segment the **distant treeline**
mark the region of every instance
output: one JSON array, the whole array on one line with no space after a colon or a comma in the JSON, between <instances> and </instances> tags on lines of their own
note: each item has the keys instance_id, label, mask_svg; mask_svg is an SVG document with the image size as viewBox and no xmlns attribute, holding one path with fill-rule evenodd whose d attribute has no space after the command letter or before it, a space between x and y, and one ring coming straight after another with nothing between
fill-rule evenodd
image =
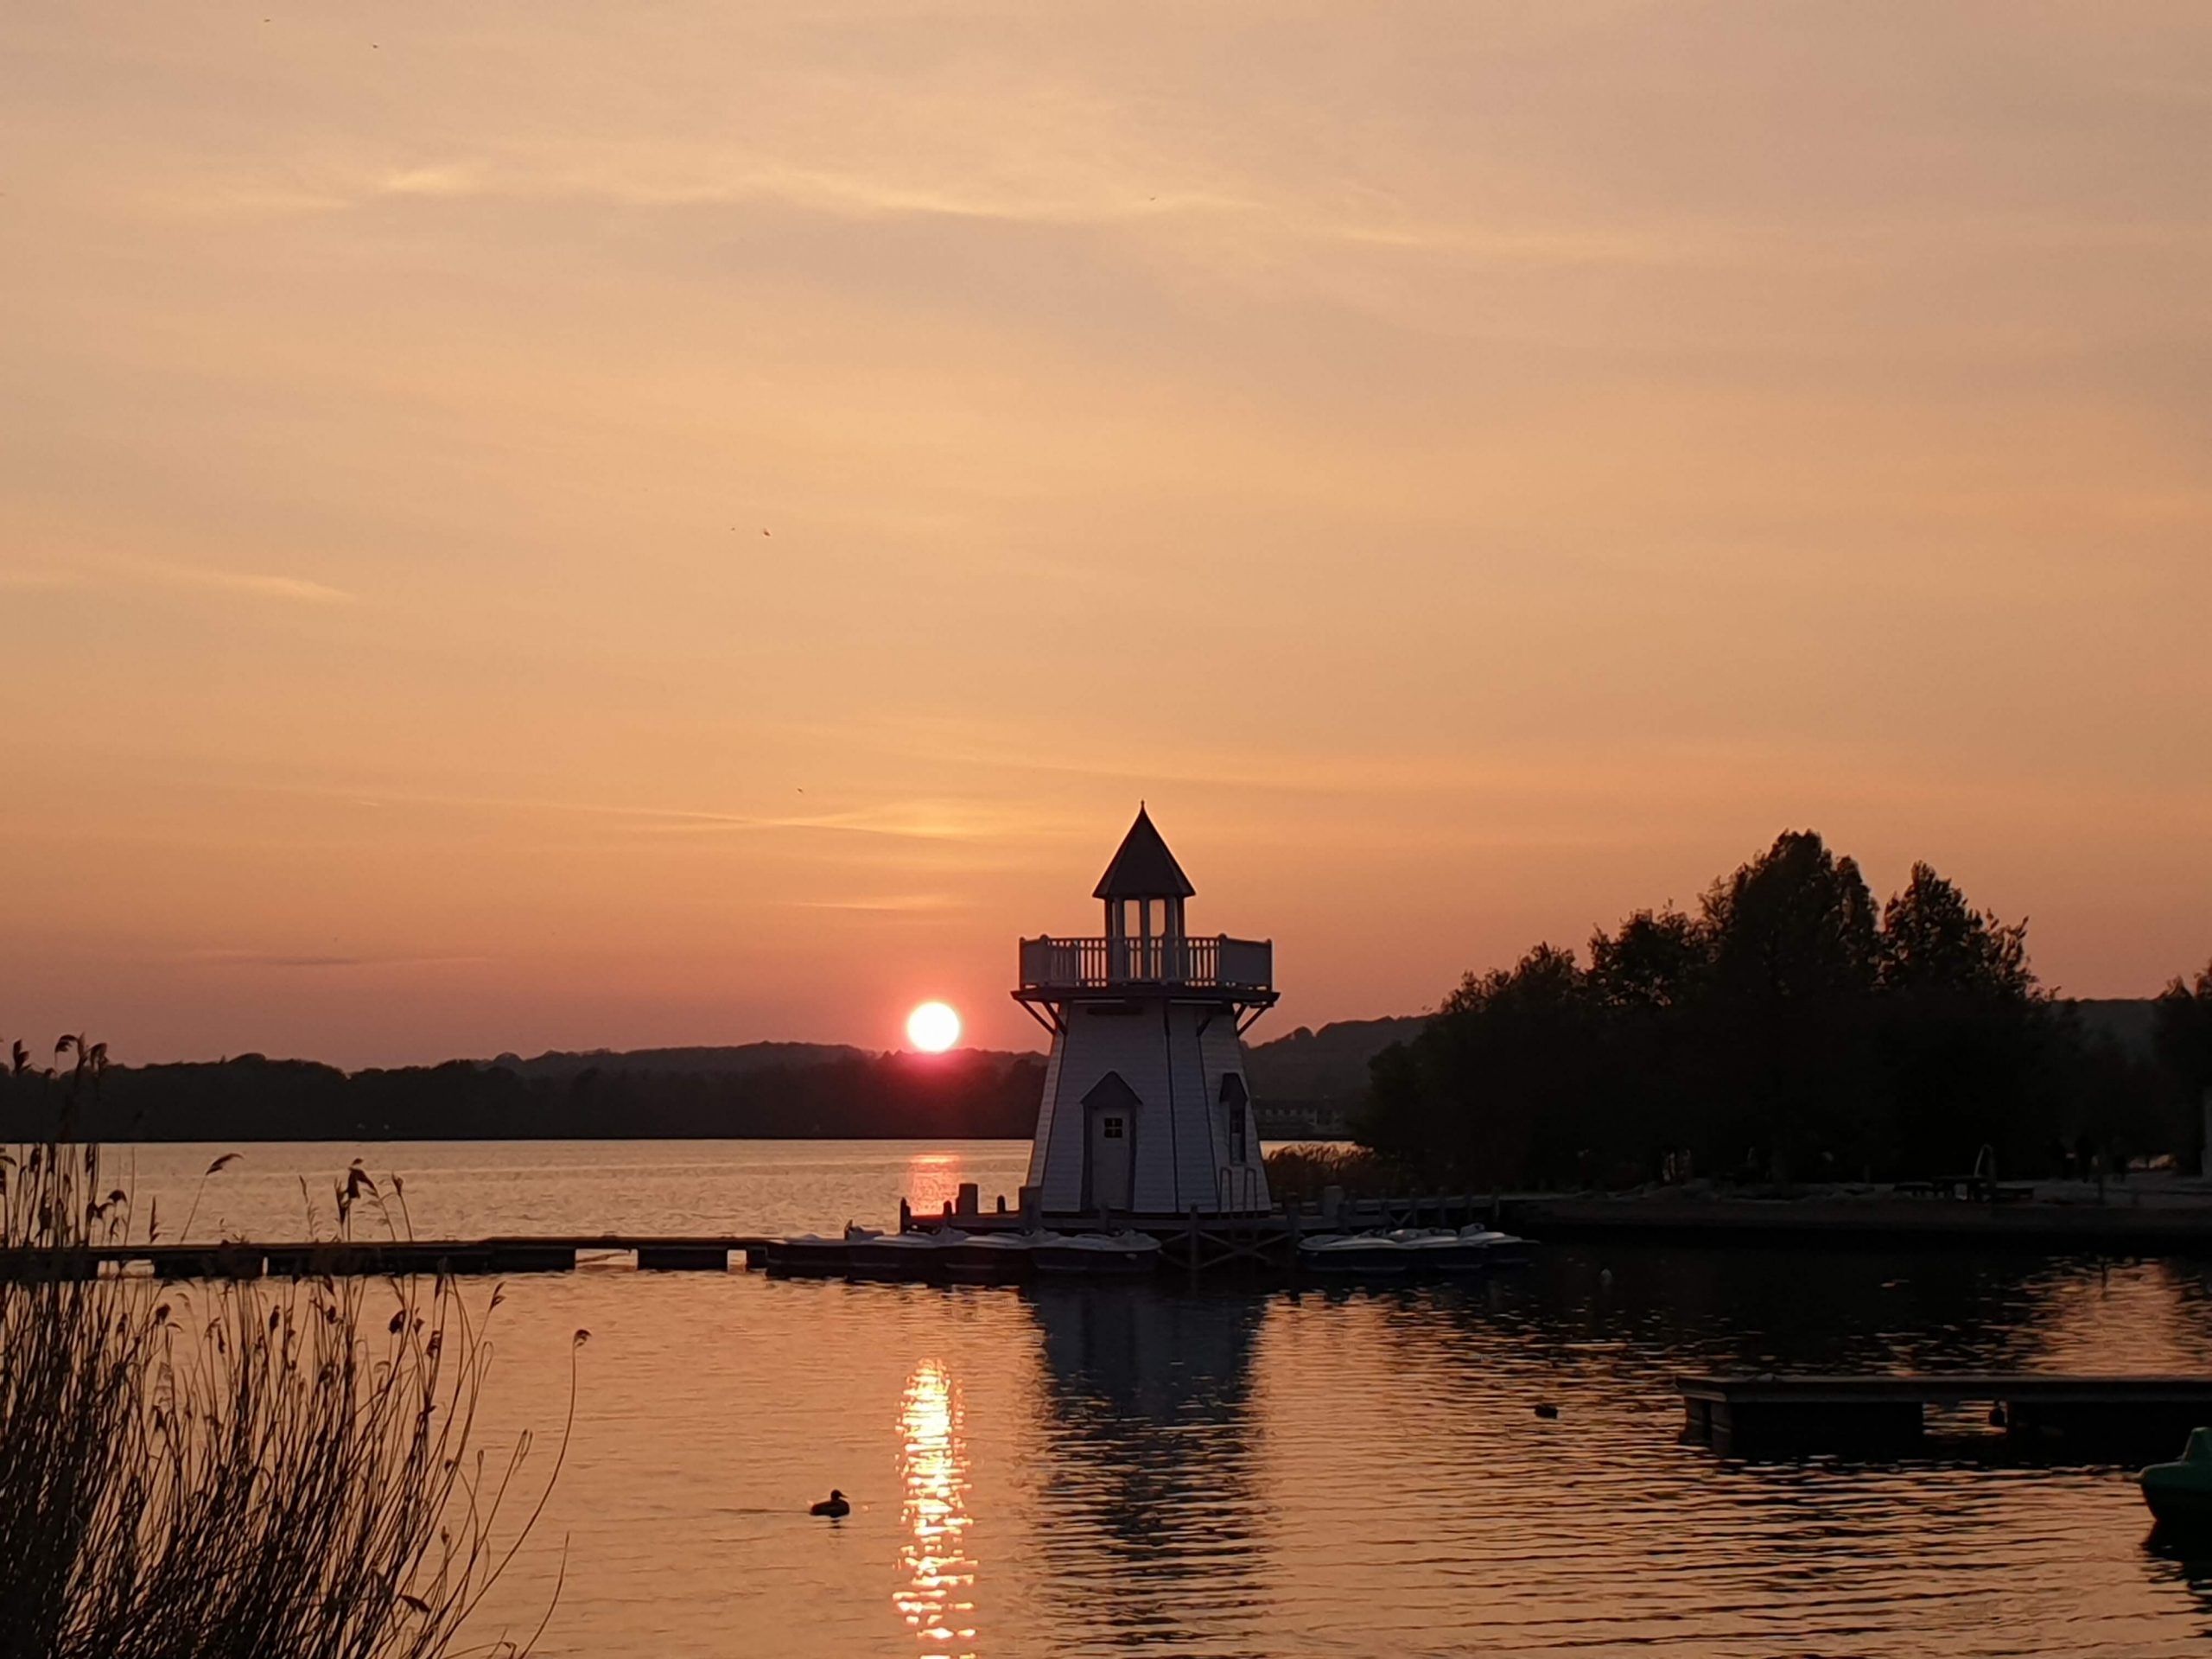
<instances>
[{"instance_id":1,"label":"distant treeline","mask_svg":"<svg viewBox=\"0 0 2212 1659\"><path fill-rule=\"evenodd\" d=\"M1034 1125L1044 1063L1041 1056L963 1052L938 1057L829 1050L817 1058L792 1045L752 1065L704 1065L683 1071L627 1063L629 1057L559 1057L582 1065L459 1061L432 1066L348 1072L313 1062L240 1056L219 1062L108 1068L95 1097L80 1096L72 1135L105 1141L205 1141L596 1138L1027 1137ZM54 1131L65 1092L18 1046L15 1070L0 1081L0 1141L35 1141Z\"/></svg>"},{"instance_id":2,"label":"distant treeline","mask_svg":"<svg viewBox=\"0 0 2212 1659\"><path fill-rule=\"evenodd\" d=\"M2199 1095L2212 1084L2212 966L2150 1003L2063 1004L2041 990L2027 962L2025 928L1974 910L1957 887L1920 864L1904 890L1878 908L1855 863L1799 832L1710 887L1695 912L1642 911L1591 939L1586 966L1573 951L1540 944L1511 969L1466 978L1434 1014L1302 1028L1249 1051L1249 1084L1263 1112L1332 1122L1348 1106L1362 1142L1426 1185L1636 1184L1663 1172L1798 1180L1967 1173L1986 1144L2006 1177L2117 1166L2136 1154L2199 1154ZM110 1141L831 1137L1026 1138L1033 1133L1046 1060L1036 1053L881 1054L830 1046L763 1043L741 1046L564 1053L361 1071L260 1057L106 1070L71 1133ZM0 1141L36 1140L54 1131L62 1091L21 1042L0 1080Z\"/></svg>"},{"instance_id":3,"label":"distant treeline","mask_svg":"<svg viewBox=\"0 0 2212 1659\"><path fill-rule=\"evenodd\" d=\"M1807 832L1782 835L1766 853L1710 887L1694 912L1644 910L1591 938L1586 964L1572 950L1539 944L1511 969L1467 977L1420 1033L1374 1058L1368 1098L1353 1120L1359 1141L1393 1162L1448 1184L1555 1186L1637 1184L1671 1173L1758 1179L1831 1180L1967 1174L1986 1145L2002 1177L2115 1168L2132 1155L2197 1156L2200 1091L2212 1084L2212 968L2158 999L2147 1054L2094 1030L2040 988L2028 963L2025 927L1975 910L1958 888L1922 863L1904 889L1878 907L1856 864Z\"/></svg>"},{"instance_id":4,"label":"distant treeline","mask_svg":"<svg viewBox=\"0 0 2212 1659\"><path fill-rule=\"evenodd\" d=\"M1319 1103L1352 1106L1367 1096L1372 1058L1393 1042L1411 1041L1427 1026L1429 1015L1412 1015L1325 1023L1319 1031L1302 1026L1271 1040L1254 1043L1248 1050L1247 1079L1255 1102L1264 1108Z\"/></svg>"}]
</instances>

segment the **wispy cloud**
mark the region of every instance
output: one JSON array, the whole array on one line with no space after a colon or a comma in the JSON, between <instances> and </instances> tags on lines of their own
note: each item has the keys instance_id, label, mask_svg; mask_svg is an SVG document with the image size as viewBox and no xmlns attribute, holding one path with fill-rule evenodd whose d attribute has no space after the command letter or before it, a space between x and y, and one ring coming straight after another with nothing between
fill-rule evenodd
<instances>
[{"instance_id":1,"label":"wispy cloud","mask_svg":"<svg viewBox=\"0 0 2212 1659\"><path fill-rule=\"evenodd\" d=\"M0 590L20 592L58 592L108 587L155 587L199 590L286 603L324 606L356 603L357 595L348 590L313 580L271 571L238 570L143 559L94 557L71 563L59 563L36 568L0 568Z\"/></svg>"},{"instance_id":2,"label":"wispy cloud","mask_svg":"<svg viewBox=\"0 0 2212 1659\"><path fill-rule=\"evenodd\" d=\"M1014 839L1066 828L1063 819L982 800L900 798L866 806L789 813L760 813L616 802L567 800L528 795L482 795L416 791L373 791L357 785L257 785L278 793L337 800L362 810L412 807L470 812L556 815L609 821L646 835L806 833L941 842Z\"/></svg>"},{"instance_id":3,"label":"wispy cloud","mask_svg":"<svg viewBox=\"0 0 2212 1659\"><path fill-rule=\"evenodd\" d=\"M488 956L468 954L370 954L270 952L240 950L211 950L187 953L188 961L220 967L315 971L381 968L466 964L491 961Z\"/></svg>"},{"instance_id":4,"label":"wispy cloud","mask_svg":"<svg viewBox=\"0 0 2212 1659\"><path fill-rule=\"evenodd\" d=\"M751 817L708 812L641 809L631 814L644 823L669 831L770 830L810 831L933 842L957 842L1012 836L1029 832L1033 826L1029 815L1014 814L976 802L897 801L870 807L803 815Z\"/></svg>"},{"instance_id":5,"label":"wispy cloud","mask_svg":"<svg viewBox=\"0 0 2212 1659\"><path fill-rule=\"evenodd\" d=\"M949 893L926 893L899 895L788 900L789 908L877 914L912 914L947 911L957 907L960 901Z\"/></svg>"},{"instance_id":6,"label":"wispy cloud","mask_svg":"<svg viewBox=\"0 0 2212 1659\"><path fill-rule=\"evenodd\" d=\"M675 143L627 153L575 155L556 145L534 151L465 156L397 167L331 166L311 179L243 177L159 204L222 217L280 218L414 201L585 202L648 211L773 205L840 219L931 219L1065 227L1148 227L1172 239L1185 227L1216 226L1200 233L1211 246L1223 235L1268 244L1339 245L1349 250L1503 266L1675 265L1743 257L1745 241L1711 225L1462 221L1385 202L1348 214L1341 203L1249 177L1176 181L1174 160L1141 154L1107 158L1038 153L999 156L988 167L910 156L804 162Z\"/></svg>"},{"instance_id":7,"label":"wispy cloud","mask_svg":"<svg viewBox=\"0 0 2212 1659\"><path fill-rule=\"evenodd\" d=\"M486 168L478 162L456 162L401 168L384 175L376 183L375 193L382 195L439 198L460 198L493 194Z\"/></svg>"},{"instance_id":8,"label":"wispy cloud","mask_svg":"<svg viewBox=\"0 0 2212 1659\"><path fill-rule=\"evenodd\" d=\"M74 572L55 569L0 569L0 589L13 592L41 592L66 590L85 585L82 575Z\"/></svg>"},{"instance_id":9,"label":"wispy cloud","mask_svg":"<svg viewBox=\"0 0 2212 1659\"><path fill-rule=\"evenodd\" d=\"M228 593L249 597L313 605L350 604L357 599L352 592L315 581L271 572L241 571L165 563L135 562L117 567L119 572L149 583Z\"/></svg>"},{"instance_id":10,"label":"wispy cloud","mask_svg":"<svg viewBox=\"0 0 2212 1659\"><path fill-rule=\"evenodd\" d=\"M322 214L398 201L590 202L638 209L682 209L772 203L841 218L911 217L1074 225L1142 219L1163 221L1193 213L1255 214L1270 211L1264 199L1210 188L1145 187L1141 180L1104 176L1004 178L840 165L804 166L771 159L718 155L694 159L678 154L639 167L556 157L502 161L474 156L388 168L334 166L310 181L240 175L145 202L148 211L197 217L273 219Z\"/></svg>"}]
</instances>

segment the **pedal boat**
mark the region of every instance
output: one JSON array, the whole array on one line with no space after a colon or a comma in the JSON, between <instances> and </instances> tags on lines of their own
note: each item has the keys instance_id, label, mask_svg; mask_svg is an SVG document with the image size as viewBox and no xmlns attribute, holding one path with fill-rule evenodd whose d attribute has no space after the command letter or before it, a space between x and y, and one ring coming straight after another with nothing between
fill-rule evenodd
<instances>
[{"instance_id":1,"label":"pedal boat","mask_svg":"<svg viewBox=\"0 0 2212 1659\"><path fill-rule=\"evenodd\" d=\"M1404 1275L1411 1267L1415 1252L1399 1240L1384 1234L1373 1232L1353 1235L1320 1235L1300 1241L1299 1247L1300 1265L1313 1272L1374 1277Z\"/></svg>"},{"instance_id":2,"label":"pedal boat","mask_svg":"<svg viewBox=\"0 0 2212 1659\"><path fill-rule=\"evenodd\" d=\"M2160 1527L2196 1532L2212 1531L2212 1427L2199 1427L2192 1430L2178 1460L2148 1465L2137 1477L2144 1498Z\"/></svg>"},{"instance_id":3,"label":"pedal boat","mask_svg":"<svg viewBox=\"0 0 2212 1659\"><path fill-rule=\"evenodd\" d=\"M1159 1240L1141 1233L1127 1231L1115 1234L1043 1234L1039 1236L1034 1251L1034 1263L1039 1272L1057 1275L1105 1277L1151 1274L1157 1268L1162 1255Z\"/></svg>"}]
</instances>

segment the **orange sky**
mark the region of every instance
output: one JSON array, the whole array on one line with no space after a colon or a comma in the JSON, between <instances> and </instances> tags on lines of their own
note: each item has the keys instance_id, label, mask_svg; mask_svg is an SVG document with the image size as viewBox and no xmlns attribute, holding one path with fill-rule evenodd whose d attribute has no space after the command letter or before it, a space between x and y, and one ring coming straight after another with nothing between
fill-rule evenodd
<instances>
[{"instance_id":1,"label":"orange sky","mask_svg":"<svg viewBox=\"0 0 2212 1659\"><path fill-rule=\"evenodd\" d=\"M560 1046L811 1038L891 1046L912 1001L942 995L992 1044L1034 1039L1006 994L1020 932L1095 931L1090 889L1141 795L1198 885L1192 926L1274 938L1285 1003L1256 1033L1431 1005L1460 973L1702 885L1789 826L1819 827L1888 893L1922 855L2031 931L2044 977L2076 994L2144 994L2212 952L2212 16L2201 3L2068 6L894 4L120 7L27 2L0 15L0 588L6 626L0 1036L88 1027L133 1059L263 1050L358 1064Z\"/></svg>"}]
</instances>

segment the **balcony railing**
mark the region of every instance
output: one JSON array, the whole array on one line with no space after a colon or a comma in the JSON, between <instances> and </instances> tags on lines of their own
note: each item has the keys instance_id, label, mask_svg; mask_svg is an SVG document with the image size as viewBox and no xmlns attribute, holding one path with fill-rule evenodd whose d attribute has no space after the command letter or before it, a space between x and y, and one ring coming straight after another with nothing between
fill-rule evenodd
<instances>
[{"instance_id":1,"label":"balcony railing","mask_svg":"<svg viewBox=\"0 0 2212 1659\"><path fill-rule=\"evenodd\" d=\"M1257 991L1272 991L1272 943L1220 936L1173 938L1040 938L1020 941L1020 977L1023 989L1108 989L1122 986L1157 986Z\"/></svg>"}]
</instances>

